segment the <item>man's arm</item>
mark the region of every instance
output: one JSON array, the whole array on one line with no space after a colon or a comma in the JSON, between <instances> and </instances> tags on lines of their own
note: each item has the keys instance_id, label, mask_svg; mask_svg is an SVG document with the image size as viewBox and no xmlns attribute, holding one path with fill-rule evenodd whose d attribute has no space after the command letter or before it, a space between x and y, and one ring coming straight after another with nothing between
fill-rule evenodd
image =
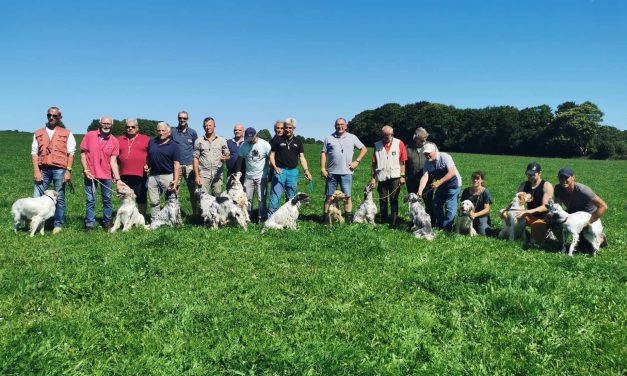
<instances>
[{"instance_id":1,"label":"man's arm","mask_svg":"<svg viewBox=\"0 0 627 376\"><path fill-rule=\"evenodd\" d=\"M327 178L328 177L328 173L326 169L326 164L327 156L325 151L321 152L320 163L321 175L323 178Z\"/></svg>"},{"instance_id":2,"label":"man's arm","mask_svg":"<svg viewBox=\"0 0 627 376\"><path fill-rule=\"evenodd\" d=\"M86 178L90 179L94 179L94 177L92 173L89 168L89 165L86 153L84 150L81 154L81 163L83 167L83 171Z\"/></svg>"},{"instance_id":3,"label":"man's arm","mask_svg":"<svg viewBox=\"0 0 627 376\"><path fill-rule=\"evenodd\" d=\"M312 179L312 177L308 168L307 162L305 158L304 153L301 152L299 155L300 162L304 170L305 176L307 180L311 181Z\"/></svg>"},{"instance_id":4,"label":"man's arm","mask_svg":"<svg viewBox=\"0 0 627 376\"><path fill-rule=\"evenodd\" d=\"M117 160L117 156L113 156L113 154L110 158L110 164L114 181L116 181L116 182L120 180L119 171Z\"/></svg>"},{"instance_id":5,"label":"man's arm","mask_svg":"<svg viewBox=\"0 0 627 376\"><path fill-rule=\"evenodd\" d=\"M418 192L417 193L419 197L422 197L423 191L428 181L429 174L426 169L423 168L423 174L419 182Z\"/></svg>"},{"instance_id":6,"label":"man's arm","mask_svg":"<svg viewBox=\"0 0 627 376\"><path fill-rule=\"evenodd\" d=\"M351 171L352 170L355 170L363 159L365 155L367 152L367 148L368 147L364 146L360 149L360 151L356 160L351 162L349 167Z\"/></svg>"},{"instance_id":7,"label":"man's arm","mask_svg":"<svg viewBox=\"0 0 627 376\"><path fill-rule=\"evenodd\" d=\"M201 186L201 178L199 172L199 162L198 158L194 157L193 160L193 169L195 177L195 182L197 186Z\"/></svg>"},{"instance_id":8,"label":"man's arm","mask_svg":"<svg viewBox=\"0 0 627 376\"><path fill-rule=\"evenodd\" d=\"M271 151L269 158L269 164L271 169L273 169L276 174L281 174L281 169L276 166L275 157L275 152L273 151Z\"/></svg>"},{"instance_id":9,"label":"man's arm","mask_svg":"<svg viewBox=\"0 0 627 376\"><path fill-rule=\"evenodd\" d=\"M602 199L598 196L597 196L592 199L592 203L597 207L597 212L593 213L588 223L591 224L599 219L604 215L608 208L608 207L604 200Z\"/></svg>"},{"instance_id":10,"label":"man's arm","mask_svg":"<svg viewBox=\"0 0 627 376\"><path fill-rule=\"evenodd\" d=\"M451 165L448 169L446 174L439 180L432 183L432 187L436 188L440 186L453 178L457 174L457 170L455 165Z\"/></svg>"}]
</instances>

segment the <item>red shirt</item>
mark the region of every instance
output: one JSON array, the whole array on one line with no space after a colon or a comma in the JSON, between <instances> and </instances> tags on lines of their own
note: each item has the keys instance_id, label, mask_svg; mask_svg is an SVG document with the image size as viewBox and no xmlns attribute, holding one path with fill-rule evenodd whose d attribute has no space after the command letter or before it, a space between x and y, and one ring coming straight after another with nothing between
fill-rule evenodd
<instances>
[{"instance_id":1,"label":"red shirt","mask_svg":"<svg viewBox=\"0 0 627 376\"><path fill-rule=\"evenodd\" d=\"M147 161L148 147L150 139L147 135L137 134L134 138L130 139L125 135L123 135L118 138L120 151L118 158L118 162L120 173L120 175L144 176L144 166Z\"/></svg>"},{"instance_id":2,"label":"red shirt","mask_svg":"<svg viewBox=\"0 0 627 376\"><path fill-rule=\"evenodd\" d=\"M106 138L102 138L99 136L100 132L97 130L87 132L80 145L80 150L86 154L89 168L93 176L98 179L112 179L112 174L110 160L111 156L117 156L119 153L119 145L117 139L112 135Z\"/></svg>"}]
</instances>

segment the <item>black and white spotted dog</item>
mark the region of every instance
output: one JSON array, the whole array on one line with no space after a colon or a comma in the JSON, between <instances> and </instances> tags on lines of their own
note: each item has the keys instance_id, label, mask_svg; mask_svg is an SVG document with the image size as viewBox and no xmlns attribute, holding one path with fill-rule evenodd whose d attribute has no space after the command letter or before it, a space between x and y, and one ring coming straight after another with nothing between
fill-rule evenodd
<instances>
[{"instance_id":1,"label":"black and white spotted dog","mask_svg":"<svg viewBox=\"0 0 627 376\"><path fill-rule=\"evenodd\" d=\"M154 230L160 227L165 225L172 226L178 226L182 225L182 220L179 201L176 193L172 192L167 192L167 203L152 219L149 229Z\"/></svg>"},{"instance_id":2,"label":"black and white spotted dog","mask_svg":"<svg viewBox=\"0 0 627 376\"><path fill-rule=\"evenodd\" d=\"M297 221L299 214L300 205L309 203L310 198L306 193L299 192L290 200L289 200L284 204L275 212L266 221L262 230L262 234L266 232L269 229L275 229L279 230L286 229L291 229L295 230L297 227Z\"/></svg>"},{"instance_id":3,"label":"black and white spotted dog","mask_svg":"<svg viewBox=\"0 0 627 376\"><path fill-rule=\"evenodd\" d=\"M435 234L432 228L431 220L429 215L425 210L418 195L414 193L411 193L404 198L404 202L409 205L409 213L412 224L411 230L413 233L414 237L429 240L434 240Z\"/></svg>"},{"instance_id":4,"label":"black and white spotted dog","mask_svg":"<svg viewBox=\"0 0 627 376\"><path fill-rule=\"evenodd\" d=\"M195 190L194 194L198 204L197 207L198 214L203 221L204 224L211 227L217 228L218 206L213 204L217 198L213 196L199 188ZM213 225L216 224L216 227Z\"/></svg>"},{"instance_id":5,"label":"black and white spotted dog","mask_svg":"<svg viewBox=\"0 0 627 376\"><path fill-rule=\"evenodd\" d=\"M248 212L248 200L245 189L240 180L242 174L241 172L237 172L229 176L230 188L226 191L221 194L221 196L230 198L237 203L237 204L243 211L245 218L246 222L250 223L251 221Z\"/></svg>"},{"instance_id":6,"label":"black and white spotted dog","mask_svg":"<svg viewBox=\"0 0 627 376\"><path fill-rule=\"evenodd\" d=\"M213 229L228 225L240 225L246 232L248 223L246 220L247 211L241 209L238 203L225 194L215 197L199 189L195 193L199 203L198 208L201 217L205 225Z\"/></svg>"},{"instance_id":7,"label":"black and white spotted dog","mask_svg":"<svg viewBox=\"0 0 627 376\"><path fill-rule=\"evenodd\" d=\"M373 188L368 183L364 189L364 198L353 219L353 223L362 223L375 224L375 216L377 212L377 208L373 200Z\"/></svg>"}]
</instances>

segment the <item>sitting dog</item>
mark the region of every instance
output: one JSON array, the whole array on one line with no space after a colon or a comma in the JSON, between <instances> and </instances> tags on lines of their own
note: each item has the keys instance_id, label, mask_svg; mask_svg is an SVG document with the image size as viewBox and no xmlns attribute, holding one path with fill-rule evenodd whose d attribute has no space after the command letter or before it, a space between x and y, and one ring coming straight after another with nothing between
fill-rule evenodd
<instances>
[{"instance_id":1,"label":"sitting dog","mask_svg":"<svg viewBox=\"0 0 627 376\"><path fill-rule=\"evenodd\" d=\"M212 204L211 212L216 214L207 225L215 229L222 226L229 225L235 225L239 224L246 232L248 223L247 218L248 218L246 209L242 209L238 202L235 201L228 197L218 196Z\"/></svg>"},{"instance_id":2,"label":"sitting dog","mask_svg":"<svg viewBox=\"0 0 627 376\"><path fill-rule=\"evenodd\" d=\"M566 243L568 235L572 234L572 241L568 250L568 255L571 257L579 242L581 235L593 246L593 255L596 255L605 237L600 219L589 225L588 224L592 214L582 211L569 214L559 205L550 200L547 206L552 224L557 224L561 225L562 231L562 251L566 253Z\"/></svg>"},{"instance_id":3,"label":"sitting dog","mask_svg":"<svg viewBox=\"0 0 627 376\"><path fill-rule=\"evenodd\" d=\"M213 227L215 222L217 229L218 206L213 204L217 198L200 189L196 189L194 193L198 204L196 209L199 211L199 215L205 225Z\"/></svg>"},{"instance_id":4,"label":"sitting dog","mask_svg":"<svg viewBox=\"0 0 627 376\"><path fill-rule=\"evenodd\" d=\"M498 237L503 239L507 237L512 241L518 238L522 239L525 244L528 242L525 227L526 222L524 217L517 218L517 214L524 209L526 203L531 201L531 195L524 192L518 192L514 197L512 201L508 207L499 211L500 215L503 220L503 226Z\"/></svg>"},{"instance_id":5,"label":"sitting dog","mask_svg":"<svg viewBox=\"0 0 627 376\"><path fill-rule=\"evenodd\" d=\"M244 188L240 180L241 176L241 172L237 172L229 176L230 188L226 191L221 194L221 196L230 198L237 203L238 206L243 210L246 222L251 222L248 212L248 199Z\"/></svg>"},{"instance_id":6,"label":"sitting dog","mask_svg":"<svg viewBox=\"0 0 627 376\"><path fill-rule=\"evenodd\" d=\"M266 221L262 230L262 234L266 232L269 229L275 229L279 230L288 228L295 230L297 226L296 222L298 218L300 206L304 203L305 204L309 203L310 198L306 193L299 192L290 200L284 204Z\"/></svg>"},{"instance_id":7,"label":"sitting dog","mask_svg":"<svg viewBox=\"0 0 627 376\"><path fill-rule=\"evenodd\" d=\"M168 191L166 194L167 198L167 203L152 219L149 229L154 230L164 225L175 226L180 226L182 222L180 206L176 193Z\"/></svg>"},{"instance_id":8,"label":"sitting dog","mask_svg":"<svg viewBox=\"0 0 627 376\"><path fill-rule=\"evenodd\" d=\"M58 196L58 192L54 190L46 190L42 196L38 197L32 197L19 199L13 203L11 211L15 226L14 230L16 234L20 225L25 225L27 220L30 220L30 237L34 236L35 232L39 231L42 236L44 233L44 226L46 220L53 217L55 213L55 209Z\"/></svg>"},{"instance_id":9,"label":"sitting dog","mask_svg":"<svg viewBox=\"0 0 627 376\"><path fill-rule=\"evenodd\" d=\"M375 224L375 216L377 212L377 208L373 200L372 196L373 188L368 183L364 189L364 198L353 219L353 223L364 223Z\"/></svg>"},{"instance_id":10,"label":"sitting dog","mask_svg":"<svg viewBox=\"0 0 627 376\"><path fill-rule=\"evenodd\" d=\"M343 192L339 191L335 191L331 197L330 203L328 208L327 217L327 225L332 225L334 222L340 224L344 223L344 220L339 204L341 201L345 201L347 198Z\"/></svg>"},{"instance_id":11,"label":"sitting dog","mask_svg":"<svg viewBox=\"0 0 627 376\"><path fill-rule=\"evenodd\" d=\"M133 190L127 184L122 184L118 186L117 192L117 196L121 201L121 205L117 212L113 227L108 232L113 233L121 227L123 232L128 231L133 226L147 228L144 216L140 214L135 200L136 196Z\"/></svg>"},{"instance_id":12,"label":"sitting dog","mask_svg":"<svg viewBox=\"0 0 627 376\"><path fill-rule=\"evenodd\" d=\"M473 220L470 216L470 213L474 211L474 204L469 200L463 200L458 210L458 215L456 225L456 232L459 234L470 235L471 237L477 235L477 233L473 226Z\"/></svg>"},{"instance_id":13,"label":"sitting dog","mask_svg":"<svg viewBox=\"0 0 627 376\"><path fill-rule=\"evenodd\" d=\"M418 195L414 193L411 193L404 198L404 202L409 205L409 213L412 224L411 230L415 238L421 238L429 240L433 240L435 237L432 227L430 216L426 212L420 201Z\"/></svg>"}]
</instances>

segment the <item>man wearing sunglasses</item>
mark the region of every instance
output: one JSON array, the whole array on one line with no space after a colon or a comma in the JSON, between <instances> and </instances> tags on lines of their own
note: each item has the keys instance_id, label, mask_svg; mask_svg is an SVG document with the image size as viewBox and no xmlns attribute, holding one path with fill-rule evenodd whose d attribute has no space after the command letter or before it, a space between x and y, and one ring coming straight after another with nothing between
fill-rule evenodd
<instances>
[{"instance_id":1,"label":"man wearing sunglasses","mask_svg":"<svg viewBox=\"0 0 627 376\"><path fill-rule=\"evenodd\" d=\"M120 152L118 160L121 181L132 188L137 198L138 208L141 214L145 216L146 212L147 193L145 169L147 166L147 161L148 147L150 140L149 136L139 133L138 120L132 119L126 119L125 133L118 138Z\"/></svg>"},{"instance_id":2,"label":"man wearing sunglasses","mask_svg":"<svg viewBox=\"0 0 627 376\"><path fill-rule=\"evenodd\" d=\"M65 183L71 180L71 175L76 143L74 136L69 130L65 129L61 122L62 116L59 107L49 107L47 114L47 122L44 127L34 133L31 149L31 156L34 172L34 197L39 197L52 184L58 193L58 197L55 210L53 235L61 232L64 224L64 216L66 203L65 198Z\"/></svg>"},{"instance_id":3,"label":"man wearing sunglasses","mask_svg":"<svg viewBox=\"0 0 627 376\"><path fill-rule=\"evenodd\" d=\"M196 213L196 201L194 198L194 193L196 186L196 180L193 167L193 155L195 142L198 137L196 131L188 127L189 116L186 111L180 111L178 114L178 126L171 131L171 139L179 145L180 153L180 172L179 177L184 179L188 188L192 209L192 213Z\"/></svg>"}]
</instances>

